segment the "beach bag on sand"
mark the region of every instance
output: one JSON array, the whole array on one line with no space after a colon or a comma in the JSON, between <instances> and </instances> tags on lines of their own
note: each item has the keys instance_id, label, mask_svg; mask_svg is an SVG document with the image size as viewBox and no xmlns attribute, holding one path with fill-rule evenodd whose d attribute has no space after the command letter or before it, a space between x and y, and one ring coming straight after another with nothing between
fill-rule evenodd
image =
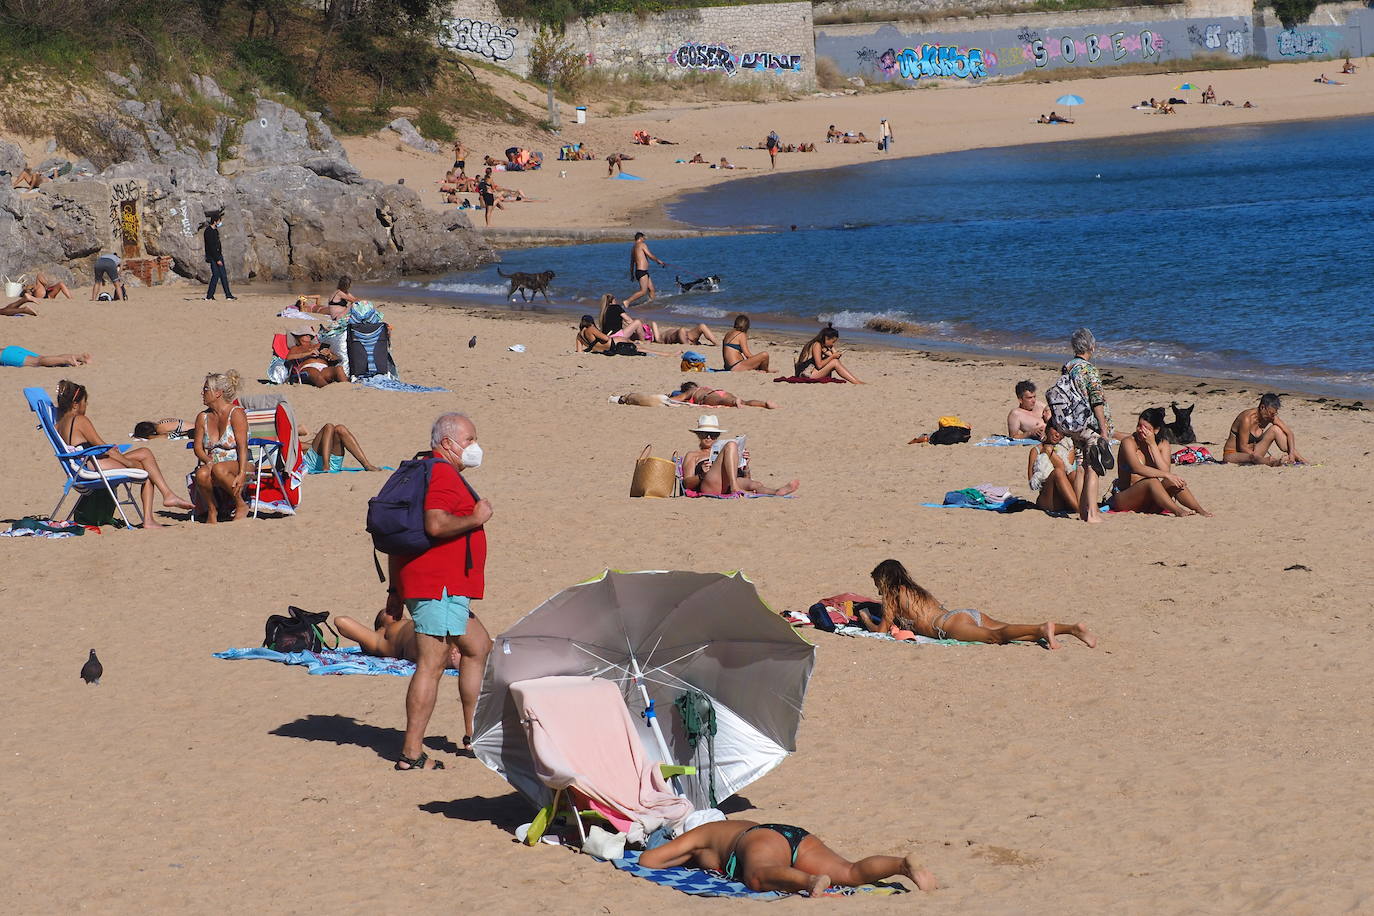
<instances>
[{"instance_id":1,"label":"beach bag on sand","mask_svg":"<svg viewBox=\"0 0 1374 916\"><path fill-rule=\"evenodd\" d=\"M79 498L73 511L72 520L81 525L98 527L120 523L114 497L106 490L92 490Z\"/></svg>"},{"instance_id":2,"label":"beach bag on sand","mask_svg":"<svg viewBox=\"0 0 1374 916\"><path fill-rule=\"evenodd\" d=\"M327 621L328 612L309 612L295 606L288 606L288 616L272 615L266 621L263 647L285 653L307 651L318 652L326 648L337 648L339 644L339 635ZM321 624L334 635L334 643L332 647L325 642Z\"/></svg>"},{"instance_id":3,"label":"beach bag on sand","mask_svg":"<svg viewBox=\"0 0 1374 916\"><path fill-rule=\"evenodd\" d=\"M704 372L706 367L706 362L705 357L694 351L687 351L682 354L681 359L680 370L684 372L693 371L700 372Z\"/></svg>"},{"instance_id":4,"label":"beach bag on sand","mask_svg":"<svg viewBox=\"0 0 1374 916\"><path fill-rule=\"evenodd\" d=\"M636 461L630 491L630 497L667 498L675 496L677 476L675 463L668 459L653 457L651 453L652 446L647 444Z\"/></svg>"},{"instance_id":5,"label":"beach bag on sand","mask_svg":"<svg viewBox=\"0 0 1374 916\"><path fill-rule=\"evenodd\" d=\"M1046 401L1051 412L1051 423L1061 432L1067 435L1087 429L1093 414L1086 394L1075 381L1069 370L1073 362L1064 365L1061 375L1046 392Z\"/></svg>"},{"instance_id":6,"label":"beach bag on sand","mask_svg":"<svg viewBox=\"0 0 1374 916\"><path fill-rule=\"evenodd\" d=\"M4 278L4 286L6 298L11 300L19 298L23 292L23 275L17 280L11 279L7 274Z\"/></svg>"},{"instance_id":7,"label":"beach bag on sand","mask_svg":"<svg viewBox=\"0 0 1374 916\"><path fill-rule=\"evenodd\" d=\"M927 438L929 443L935 445L948 445L968 442L971 437L971 427L957 416L941 416L938 421L938 429Z\"/></svg>"}]
</instances>

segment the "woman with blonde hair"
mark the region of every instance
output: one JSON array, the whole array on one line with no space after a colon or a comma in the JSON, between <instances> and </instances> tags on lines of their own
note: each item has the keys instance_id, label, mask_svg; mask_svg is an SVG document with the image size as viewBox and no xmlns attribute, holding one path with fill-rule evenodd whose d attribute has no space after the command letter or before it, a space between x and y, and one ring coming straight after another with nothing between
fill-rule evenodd
<instances>
[{"instance_id":1,"label":"woman with blonde hair","mask_svg":"<svg viewBox=\"0 0 1374 916\"><path fill-rule=\"evenodd\" d=\"M630 316L621 303L614 295L609 293L602 296L597 324L602 332L614 340L621 340L654 342L654 337L652 330L645 326L643 322Z\"/></svg>"},{"instance_id":2,"label":"woman with blonde hair","mask_svg":"<svg viewBox=\"0 0 1374 916\"><path fill-rule=\"evenodd\" d=\"M249 456L246 411L235 401L241 381L240 373L230 369L223 373L212 373L206 376L202 391L202 400L206 407L197 417L192 442L199 463L191 478L198 498L197 511L205 513L205 522L212 525L218 522L217 490L227 493L234 501L234 521L247 517L249 508L243 497Z\"/></svg>"},{"instance_id":3,"label":"woman with blonde hair","mask_svg":"<svg viewBox=\"0 0 1374 916\"><path fill-rule=\"evenodd\" d=\"M163 507L170 509L192 509L192 504L173 495L155 456L148 448L143 447L122 452L114 447L102 455L88 460L105 469L139 469L148 474L141 487L143 525L145 529L164 527L153 518L152 499L154 489L160 493ZM56 424L58 434L70 450L77 450L107 444L99 435L87 416L88 396L86 387L69 380L63 380L58 383L56 402L58 413Z\"/></svg>"},{"instance_id":4,"label":"woman with blonde hair","mask_svg":"<svg viewBox=\"0 0 1374 916\"><path fill-rule=\"evenodd\" d=\"M882 616L878 620L866 611L858 611L860 623L870 632L890 633L894 629L906 630L928 638L999 644L1021 641L1044 641L1049 649L1060 648L1055 635L1066 633L1077 638L1090 648L1096 648L1096 635L1081 625L1047 622L1039 624L1009 624L972 609L947 610L930 592L914 581L899 561L889 558L877 565L871 574L882 602Z\"/></svg>"}]
</instances>

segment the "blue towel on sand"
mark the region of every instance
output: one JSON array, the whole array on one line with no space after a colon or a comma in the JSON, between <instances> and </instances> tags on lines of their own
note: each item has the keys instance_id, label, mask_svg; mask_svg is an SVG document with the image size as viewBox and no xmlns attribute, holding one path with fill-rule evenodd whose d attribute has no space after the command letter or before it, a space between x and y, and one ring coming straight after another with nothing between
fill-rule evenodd
<instances>
[{"instance_id":1,"label":"blue towel on sand","mask_svg":"<svg viewBox=\"0 0 1374 916\"><path fill-rule=\"evenodd\" d=\"M973 444L976 446L1020 446L1041 445L1040 440L1032 439L1014 439L1001 435L987 436L981 441Z\"/></svg>"},{"instance_id":2,"label":"blue towel on sand","mask_svg":"<svg viewBox=\"0 0 1374 916\"><path fill-rule=\"evenodd\" d=\"M715 897L746 898L762 900L774 900L794 895L779 892L757 892L749 890L743 883L732 881L715 872L679 867L660 869L647 869L638 864L639 852L626 850L623 858L609 861L614 867L640 878L693 895ZM825 892L826 896L865 894L887 895L907 892L906 888L896 884L879 884L853 888L832 888Z\"/></svg>"},{"instance_id":3,"label":"blue towel on sand","mask_svg":"<svg viewBox=\"0 0 1374 916\"><path fill-rule=\"evenodd\" d=\"M354 380L355 385L382 390L418 393L441 392L447 392L448 389L441 387L431 387L409 384L387 376L374 376L367 378L362 378Z\"/></svg>"},{"instance_id":4,"label":"blue towel on sand","mask_svg":"<svg viewBox=\"0 0 1374 916\"><path fill-rule=\"evenodd\" d=\"M993 502L971 498L963 491L951 491L946 494L943 504L922 503L924 507L944 508L964 508L984 510L1005 513L1019 511L1035 507L1034 503L1016 498L1011 498L1001 502Z\"/></svg>"},{"instance_id":5,"label":"blue towel on sand","mask_svg":"<svg viewBox=\"0 0 1374 916\"><path fill-rule=\"evenodd\" d=\"M214 657L226 659L263 659L290 665L306 666L310 675L337 674L389 675L408 677L414 674L415 663L405 660L364 655L359 647L346 647L313 652L284 653L265 648L232 648L221 652L213 653ZM444 674L456 676L458 672L448 668Z\"/></svg>"},{"instance_id":6,"label":"blue towel on sand","mask_svg":"<svg viewBox=\"0 0 1374 916\"><path fill-rule=\"evenodd\" d=\"M617 179L622 180L644 180L639 176L637 176L627 173L622 172L616 176Z\"/></svg>"}]
</instances>

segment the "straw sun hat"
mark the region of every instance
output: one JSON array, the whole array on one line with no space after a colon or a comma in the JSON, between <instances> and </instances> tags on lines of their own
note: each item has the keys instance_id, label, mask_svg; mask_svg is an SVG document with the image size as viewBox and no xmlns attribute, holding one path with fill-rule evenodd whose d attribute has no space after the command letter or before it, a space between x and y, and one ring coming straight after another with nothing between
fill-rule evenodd
<instances>
[{"instance_id":1,"label":"straw sun hat","mask_svg":"<svg viewBox=\"0 0 1374 916\"><path fill-rule=\"evenodd\" d=\"M695 433L712 433L723 434L726 430L720 427L717 415L702 415L696 427L690 430Z\"/></svg>"}]
</instances>

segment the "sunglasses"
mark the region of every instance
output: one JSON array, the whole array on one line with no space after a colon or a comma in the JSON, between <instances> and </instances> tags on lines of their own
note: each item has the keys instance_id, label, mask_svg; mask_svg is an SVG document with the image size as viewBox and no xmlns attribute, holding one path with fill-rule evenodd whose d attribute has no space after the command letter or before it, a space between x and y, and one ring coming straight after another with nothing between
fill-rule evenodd
<instances>
[{"instance_id":1,"label":"sunglasses","mask_svg":"<svg viewBox=\"0 0 1374 916\"><path fill-rule=\"evenodd\" d=\"M696 433L701 437L714 439L719 438L721 434L717 432L703 432L705 431Z\"/></svg>"}]
</instances>

